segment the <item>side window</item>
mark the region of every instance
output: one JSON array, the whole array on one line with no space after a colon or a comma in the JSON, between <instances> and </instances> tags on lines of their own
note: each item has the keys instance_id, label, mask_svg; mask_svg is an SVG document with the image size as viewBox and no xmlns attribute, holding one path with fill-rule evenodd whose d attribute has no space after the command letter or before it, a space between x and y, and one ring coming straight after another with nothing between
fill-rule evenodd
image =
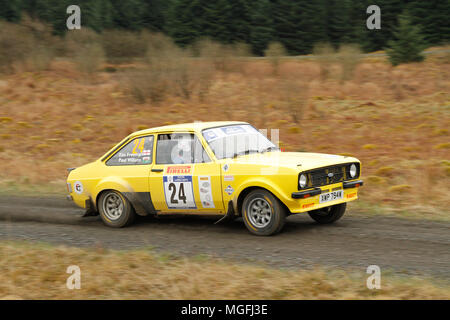
<instances>
[{"instance_id":1,"label":"side window","mask_svg":"<svg viewBox=\"0 0 450 320\"><path fill-rule=\"evenodd\" d=\"M121 149L112 157L105 163L110 166L133 165L143 165L152 163L152 154L153 148L154 136L149 136L143 137L136 138L131 141L127 144Z\"/></svg>"},{"instance_id":2,"label":"side window","mask_svg":"<svg viewBox=\"0 0 450 320\"><path fill-rule=\"evenodd\" d=\"M158 137L156 155L156 164L185 164L209 162L210 160L199 140L194 134L188 133L175 133L171 134L160 134Z\"/></svg>"}]
</instances>

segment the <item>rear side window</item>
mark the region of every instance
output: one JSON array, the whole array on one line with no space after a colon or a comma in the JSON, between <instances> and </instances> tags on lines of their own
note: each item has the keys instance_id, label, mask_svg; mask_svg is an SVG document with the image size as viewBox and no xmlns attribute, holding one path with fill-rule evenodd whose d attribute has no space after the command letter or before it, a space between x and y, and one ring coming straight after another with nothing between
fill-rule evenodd
<instances>
[{"instance_id":1,"label":"rear side window","mask_svg":"<svg viewBox=\"0 0 450 320\"><path fill-rule=\"evenodd\" d=\"M152 136L148 136L146 137L142 137L136 138L131 141L127 144L121 149L112 157L105 163L109 166L134 165L144 165L152 163L152 156L154 137Z\"/></svg>"}]
</instances>

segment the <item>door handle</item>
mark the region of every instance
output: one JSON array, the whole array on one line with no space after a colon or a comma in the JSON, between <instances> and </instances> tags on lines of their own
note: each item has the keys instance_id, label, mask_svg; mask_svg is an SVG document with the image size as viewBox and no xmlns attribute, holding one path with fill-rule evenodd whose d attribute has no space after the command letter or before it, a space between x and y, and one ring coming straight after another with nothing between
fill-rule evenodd
<instances>
[{"instance_id":1,"label":"door handle","mask_svg":"<svg viewBox=\"0 0 450 320\"><path fill-rule=\"evenodd\" d=\"M151 169L152 172L162 172L165 170L161 169Z\"/></svg>"}]
</instances>

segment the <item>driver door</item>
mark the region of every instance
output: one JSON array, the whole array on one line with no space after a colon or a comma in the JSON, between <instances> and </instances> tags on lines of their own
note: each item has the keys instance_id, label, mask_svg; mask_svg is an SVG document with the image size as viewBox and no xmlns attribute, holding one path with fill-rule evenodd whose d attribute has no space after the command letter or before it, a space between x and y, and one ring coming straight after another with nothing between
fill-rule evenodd
<instances>
[{"instance_id":1,"label":"driver door","mask_svg":"<svg viewBox=\"0 0 450 320\"><path fill-rule=\"evenodd\" d=\"M212 161L206 152L200 140L194 133L186 132L176 132L171 133L160 133L156 138L156 150L155 163L151 170L149 180L150 191L152 195L152 199L156 210L163 212L212 212L223 213L224 209L222 196L221 179L221 172L220 165Z\"/></svg>"}]
</instances>

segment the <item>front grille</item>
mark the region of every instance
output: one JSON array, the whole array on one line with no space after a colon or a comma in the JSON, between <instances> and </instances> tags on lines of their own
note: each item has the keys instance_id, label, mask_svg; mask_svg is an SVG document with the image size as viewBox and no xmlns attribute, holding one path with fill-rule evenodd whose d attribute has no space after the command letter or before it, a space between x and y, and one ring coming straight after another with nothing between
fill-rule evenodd
<instances>
[{"instance_id":1,"label":"front grille","mask_svg":"<svg viewBox=\"0 0 450 320\"><path fill-rule=\"evenodd\" d=\"M316 169L306 172L308 179L308 184L304 189L308 188L317 187L323 186L336 183L345 181L346 180L355 179L359 177L359 164L356 164L358 168L358 172L355 178L351 178L349 174L349 170L351 163L349 164L345 164L327 167Z\"/></svg>"},{"instance_id":2,"label":"front grille","mask_svg":"<svg viewBox=\"0 0 450 320\"><path fill-rule=\"evenodd\" d=\"M341 165L341 167L332 167L328 169L328 174L332 174L332 177L328 177L328 183L330 184L340 182L344 180L344 169Z\"/></svg>"},{"instance_id":3,"label":"front grille","mask_svg":"<svg viewBox=\"0 0 450 320\"><path fill-rule=\"evenodd\" d=\"M309 180L311 184L312 187L317 186L322 186L328 184L327 174L327 170L323 169L319 169L321 170L316 170L312 172L309 173Z\"/></svg>"}]
</instances>

